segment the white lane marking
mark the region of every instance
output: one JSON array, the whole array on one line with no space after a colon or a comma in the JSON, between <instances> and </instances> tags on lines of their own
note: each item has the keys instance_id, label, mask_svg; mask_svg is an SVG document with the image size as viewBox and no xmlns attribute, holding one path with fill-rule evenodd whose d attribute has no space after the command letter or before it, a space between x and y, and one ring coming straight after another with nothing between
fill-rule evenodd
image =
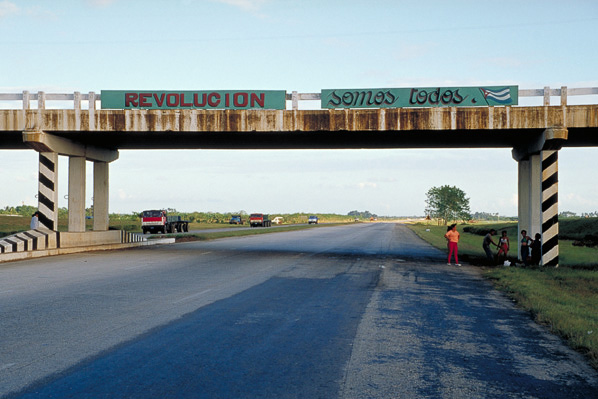
<instances>
[{"instance_id":1,"label":"white lane marking","mask_svg":"<svg viewBox=\"0 0 598 399\"><path fill-rule=\"evenodd\" d=\"M212 289L208 289L198 293L185 297L174 302L173 303L175 304L190 300L200 296L208 292L212 291Z\"/></svg>"},{"instance_id":2,"label":"white lane marking","mask_svg":"<svg viewBox=\"0 0 598 399\"><path fill-rule=\"evenodd\" d=\"M3 291L0 291L0 294L10 293L14 291L12 290L7 290Z\"/></svg>"}]
</instances>

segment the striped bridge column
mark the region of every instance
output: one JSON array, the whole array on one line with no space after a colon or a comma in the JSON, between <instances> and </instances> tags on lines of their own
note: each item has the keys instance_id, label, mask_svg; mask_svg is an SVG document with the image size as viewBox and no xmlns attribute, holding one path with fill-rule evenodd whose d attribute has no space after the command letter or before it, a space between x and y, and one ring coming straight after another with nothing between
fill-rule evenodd
<instances>
[{"instance_id":1,"label":"striped bridge column","mask_svg":"<svg viewBox=\"0 0 598 399\"><path fill-rule=\"evenodd\" d=\"M39 152L39 173L38 196L38 210L40 213L39 221L41 227L56 231L58 230L58 154L51 152Z\"/></svg>"},{"instance_id":2,"label":"striped bridge column","mask_svg":"<svg viewBox=\"0 0 598 399\"><path fill-rule=\"evenodd\" d=\"M558 237L559 230L558 227L558 150L545 150L541 152L542 184L542 265L558 267L559 256Z\"/></svg>"}]
</instances>

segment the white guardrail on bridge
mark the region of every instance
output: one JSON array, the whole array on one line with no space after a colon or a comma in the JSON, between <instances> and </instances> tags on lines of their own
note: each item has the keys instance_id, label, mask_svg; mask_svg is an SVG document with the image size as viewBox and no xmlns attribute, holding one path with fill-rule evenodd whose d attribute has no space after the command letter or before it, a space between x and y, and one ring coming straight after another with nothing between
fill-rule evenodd
<instances>
[{"instance_id":1,"label":"white guardrail on bridge","mask_svg":"<svg viewBox=\"0 0 598 399\"><path fill-rule=\"evenodd\" d=\"M0 93L0 101L22 101L22 109L30 109L32 100L37 102L37 109L46 109L46 101L73 101L74 109L81 109L81 105L84 101L88 103L88 109L97 109L97 102L101 100L101 96L93 91L86 94L77 92L71 94L57 93L46 93L42 91L35 93L30 93L28 90L21 93ZM542 89L520 89L518 92L519 97L543 97L543 106L550 106L550 96L560 96L560 105L567 105L567 100L568 96L590 95L598 95L598 87L586 88L573 88L569 89L565 86L558 89L551 89L549 86ZM321 93L298 93L296 90L286 94L286 99L292 103L292 110L297 110L299 101L316 101L321 99Z\"/></svg>"}]
</instances>

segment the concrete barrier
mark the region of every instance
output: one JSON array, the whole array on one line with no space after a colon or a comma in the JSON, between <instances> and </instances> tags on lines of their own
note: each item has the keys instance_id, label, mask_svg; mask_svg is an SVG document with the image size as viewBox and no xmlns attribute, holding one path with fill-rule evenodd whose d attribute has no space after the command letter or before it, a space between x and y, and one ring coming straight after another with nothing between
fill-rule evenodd
<instances>
[{"instance_id":1,"label":"concrete barrier","mask_svg":"<svg viewBox=\"0 0 598 399\"><path fill-rule=\"evenodd\" d=\"M176 242L174 238L147 240L143 235L119 230L76 232L58 232L45 229L36 229L18 233L14 235L0 239L0 263L10 261L73 253L104 250L110 250L161 244L168 244Z\"/></svg>"},{"instance_id":2,"label":"concrete barrier","mask_svg":"<svg viewBox=\"0 0 598 399\"><path fill-rule=\"evenodd\" d=\"M90 246L85 246L66 248L58 248L42 250L21 252L13 252L0 254L0 263L20 260L40 258L49 256L70 254L95 251L114 250L154 245L171 244L175 242L175 238L166 238L162 239L149 240L140 242Z\"/></svg>"},{"instance_id":3,"label":"concrete barrier","mask_svg":"<svg viewBox=\"0 0 598 399\"><path fill-rule=\"evenodd\" d=\"M13 252L13 245L8 242L7 242L4 240L0 240L0 254L5 253L9 253Z\"/></svg>"},{"instance_id":4,"label":"concrete barrier","mask_svg":"<svg viewBox=\"0 0 598 399\"><path fill-rule=\"evenodd\" d=\"M58 232L59 238L60 248L66 248L88 246L119 244L122 242L121 237L121 230L110 230L108 231L99 231L77 232Z\"/></svg>"},{"instance_id":5,"label":"concrete barrier","mask_svg":"<svg viewBox=\"0 0 598 399\"><path fill-rule=\"evenodd\" d=\"M23 251L28 251L36 249L35 247L34 249L34 241L36 244L37 240L36 240L32 237L31 236L24 233L18 233L13 236L15 240L18 240L23 243L24 247Z\"/></svg>"}]
</instances>

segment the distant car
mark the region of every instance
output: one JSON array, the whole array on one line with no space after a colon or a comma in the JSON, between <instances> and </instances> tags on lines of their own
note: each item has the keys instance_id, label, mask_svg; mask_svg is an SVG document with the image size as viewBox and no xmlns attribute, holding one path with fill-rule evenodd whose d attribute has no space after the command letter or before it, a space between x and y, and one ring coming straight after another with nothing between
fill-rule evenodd
<instances>
[{"instance_id":1,"label":"distant car","mask_svg":"<svg viewBox=\"0 0 598 399\"><path fill-rule=\"evenodd\" d=\"M308 224L318 224L318 217L314 215L310 216L309 216L308 220Z\"/></svg>"},{"instance_id":2,"label":"distant car","mask_svg":"<svg viewBox=\"0 0 598 399\"><path fill-rule=\"evenodd\" d=\"M240 224L240 225L244 224L244 222L240 215L233 215L230 220L229 223L230 224Z\"/></svg>"}]
</instances>

